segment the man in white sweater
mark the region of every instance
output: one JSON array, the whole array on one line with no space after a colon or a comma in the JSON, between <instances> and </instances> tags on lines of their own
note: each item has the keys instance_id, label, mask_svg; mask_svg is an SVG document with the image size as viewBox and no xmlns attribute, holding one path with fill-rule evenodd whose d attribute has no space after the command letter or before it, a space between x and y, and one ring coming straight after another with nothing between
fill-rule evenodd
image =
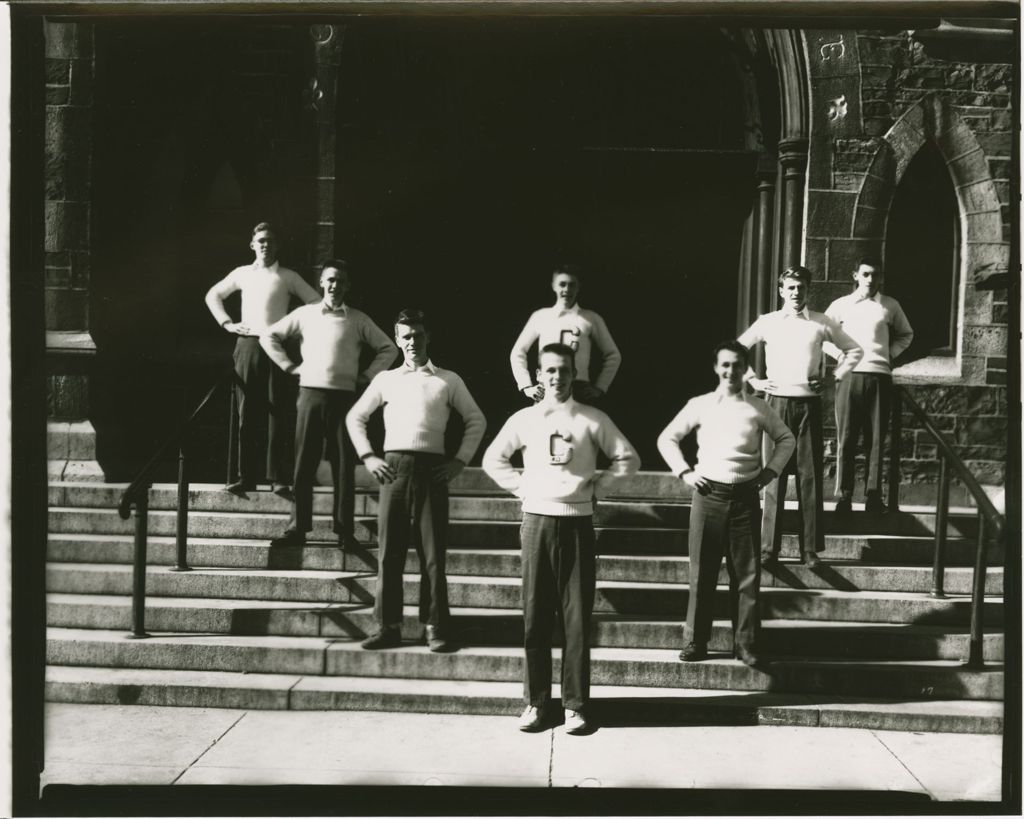
<instances>
[{"instance_id":1,"label":"man in white sweater","mask_svg":"<svg viewBox=\"0 0 1024 819\"><path fill-rule=\"evenodd\" d=\"M249 247L256 254L252 264L237 267L210 288L205 297L207 308L223 329L236 337L233 359L237 377L235 386L238 426L238 479L224 487L233 494L244 496L265 478L270 479L272 491L290 499L291 466L286 455L287 438L291 435L290 412L295 390L284 374L272 364L260 345L259 336L266 328L286 315L292 298L307 304L320 300L320 294L296 272L280 265L278 261L278 239L270 223L262 222L254 227ZM241 298L240 321L235 322L225 308L225 299L237 292ZM266 440L261 434L266 426Z\"/></svg>"},{"instance_id":2,"label":"man in white sweater","mask_svg":"<svg viewBox=\"0 0 1024 819\"><path fill-rule=\"evenodd\" d=\"M888 428L892 382L892 362L910 346L915 333L898 301L879 292L884 278L881 263L869 257L859 261L853 275L856 287L853 293L835 300L826 311L826 315L838 323L863 348L864 356L851 373L837 383L835 403L838 446L836 493L840 498L836 506L836 512L849 513L852 507L856 450L862 432L866 457L865 483L866 493L865 511L874 515L886 511L881 499L883 447ZM826 351L841 360L842 352L827 344Z\"/></svg>"},{"instance_id":3,"label":"man in white sweater","mask_svg":"<svg viewBox=\"0 0 1024 819\"><path fill-rule=\"evenodd\" d=\"M535 402L543 398L544 390L542 383L534 384L529 371L528 354L535 342L541 348L552 343L563 343L574 351L576 372L573 395L576 400L591 404L603 397L608 390L621 364L621 355L602 317L595 312L580 307L578 303L581 270L575 265L564 264L557 267L552 276L551 286L556 298L554 306L537 310L531 315L513 347L510 358L512 369L518 388L526 397ZM590 381L591 354L595 349L601 357L601 368L594 382Z\"/></svg>"},{"instance_id":4,"label":"man in white sweater","mask_svg":"<svg viewBox=\"0 0 1024 819\"><path fill-rule=\"evenodd\" d=\"M313 484L325 446L334 486L333 528L343 549L354 544L354 477L355 455L345 428L345 416L355 401L355 391L392 363L398 354L393 342L365 313L346 305L344 299L350 288L348 264L341 260L329 260L321 265L320 285L324 292L323 300L297 309L269 327L259 341L272 360L282 369L299 377L297 408L294 496L290 519L283 534L270 542L273 547L305 545L305 534L312 529ZM291 360L284 344L292 338L299 339L301 363ZM360 352L367 347L375 354L364 372L359 371Z\"/></svg>"},{"instance_id":5,"label":"man in white sweater","mask_svg":"<svg viewBox=\"0 0 1024 819\"><path fill-rule=\"evenodd\" d=\"M391 648L400 645L403 604L403 573L410 542L410 518L414 520L420 534L416 541L420 565L419 619L425 626L425 639L431 651L444 651L452 648L445 565L448 518L448 483L461 473L475 453L486 428L485 418L458 374L435 366L426 354L430 337L422 311L403 309L394 322L395 339L405 359L401 367L378 374L347 415L347 425L356 451L368 470L381 485L378 506L379 567L375 608L378 631L362 642L363 649ZM464 423L461 443L454 457L446 457L444 444L445 430L453 408ZM368 420L382 406L385 431L382 457L377 455L367 435Z\"/></svg>"},{"instance_id":6,"label":"man in white sweater","mask_svg":"<svg viewBox=\"0 0 1024 819\"><path fill-rule=\"evenodd\" d=\"M737 340L746 347L763 342L766 348L766 378L749 377L751 387L766 394L767 402L796 436L796 451L777 479L765 487L761 539L762 565L776 562L781 546L781 526L788 473L796 473L801 523L799 532L802 561L812 569L821 565L816 552L824 550L823 504L823 467L824 453L821 394L825 386L825 375L823 346L829 341L845 354L834 371L837 382L856 366L863 354L859 346L835 321L823 314L809 310L806 305L812 274L806 267L793 266L779 275L779 293L784 304L780 310L762 315Z\"/></svg>"},{"instance_id":7,"label":"man in white sweater","mask_svg":"<svg viewBox=\"0 0 1024 819\"><path fill-rule=\"evenodd\" d=\"M759 551L760 512L758 490L777 478L794 451L796 439L775 411L763 399L746 395L743 378L748 366L748 350L736 341L721 343L714 351L714 369L720 382L716 391L691 399L658 437L657 448L673 473L694 489L688 529L689 587L685 642L679 658L685 661L706 660L719 570L724 552L729 576L731 616L734 624L733 644L735 656L751 667L759 662L756 649L759 626L758 599L760 578ZM697 430L698 456L696 467L688 463L679 448L683 438ZM761 466L762 437L773 442L774 450L765 467Z\"/></svg>"},{"instance_id":8,"label":"man in white sweater","mask_svg":"<svg viewBox=\"0 0 1024 819\"><path fill-rule=\"evenodd\" d=\"M511 416L483 455L483 468L498 485L522 499L523 518L521 532L525 643L524 691L527 704L518 724L521 730L532 731L544 727L551 696L552 683L551 644L555 612L559 612L565 637L561 673L561 696L568 733L586 732L590 677L590 624L596 586L595 538L592 518L595 501L604 494L609 483L639 470L639 458L633 447L604 412L576 401L572 396L575 369L573 349L557 342L541 348L536 379L543 388L542 401ZM611 461L608 471L597 471L597 454L602 451ZM520 475L511 465L511 457L521 449L524 468Z\"/></svg>"}]
</instances>

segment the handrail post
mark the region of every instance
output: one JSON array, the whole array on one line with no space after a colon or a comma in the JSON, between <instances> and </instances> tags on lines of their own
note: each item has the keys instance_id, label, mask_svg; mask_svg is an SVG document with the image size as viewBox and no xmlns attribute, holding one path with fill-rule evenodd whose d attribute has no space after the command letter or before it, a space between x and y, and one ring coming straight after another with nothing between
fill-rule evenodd
<instances>
[{"instance_id":1,"label":"handrail post","mask_svg":"<svg viewBox=\"0 0 1024 819\"><path fill-rule=\"evenodd\" d=\"M888 511L894 513L899 511L899 504L901 473L902 415L902 392L900 386L894 385L891 395L890 451L888 506Z\"/></svg>"},{"instance_id":2,"label":"handrail post","mask_svg":"<svg viewBox=\"0 0 1024 819\"><path fill-rule=\"evenodd\" d=\"M134 639L142 639L150 636L145 629L145 610L148 520L148 497L149 487L147 484L139 493L135 506L135 530L133 564L132 619L133 623L133 631L129 638Z\"/></svg>"},{"instance_id":3,"label":"handrail post","mask_svg":"<svg viewBox=\"0 0 1024 819\"><path fill-rule=\"evenodd\" d=\"M947 459L940 454L939 478L935 522L935 545L933 569L933 579L931 596L937 598L945 598L944 587L945 553L947 537L947 525L949 502L949 471Z\"/></svg>"},{"instance_id":4,"label":"handrail post","mask_svg":"<svg viewBox=\"0 0 1024 819\"><path fill-rule=\"evenodd\" d=\"M189 486L186 476L186 461L184 447L184 442L179 442L176 529L176 564L170 571L183 572L191 571L187 561L187 546L189 499Z\"/></svg>"},{"instance_id":5,"label":"handrail post","mask_svg":"<svg viewBox=\"0 0 1024 819\"><path fill-rule=\"evenodd\" d=\"M970 646L967 664L969 668L980 670L984 668L983 623L983 611L987 564L987 537L984 514L979 509L978 520L976 559L973 581L970 630Z\"/></svg>"}]
</instances>

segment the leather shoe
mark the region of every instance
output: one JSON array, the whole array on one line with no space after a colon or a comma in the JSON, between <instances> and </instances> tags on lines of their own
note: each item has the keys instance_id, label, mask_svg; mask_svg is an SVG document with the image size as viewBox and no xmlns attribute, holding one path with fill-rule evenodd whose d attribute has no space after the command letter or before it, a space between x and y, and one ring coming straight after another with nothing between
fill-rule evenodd
<instances>
[{"instance_id":1,"label":"leather shoe","mask_svg":"<svg viewBox=\"0 0 1024 819\"><path fill-rule=\"evenodd\" d=\"M815 552L809 551L803 553L802 558L804 565L811 569L819 568L822 564L822 562Z\"/></svg>"},{"instance_id":2,"label":"leather shoe","mask_svg":"<svg viewBox=\"0 0 1024 819\"><path fill-rule=\"evenodd\" d=\"M688 642L679 653L679 660L686 662L693 662L705 660L708 656L706 645L699 645L693 642Z\"/></svg>"},{"instance_id":3,"label":"leather shoe","mask_svg":"<svg viewBox=\"0 0 1024 819\"><path fill-rule=\"evenodd\" d=\"M239 497L246 498L247 500L247 493L256 490L256 484L248 481L239 480L224 486L225 490Z\"/></svg>"},{"instance_id":4,"label":"leather shoe","mask_svg":"<svg viewBox=\"0 0 1024 819\"><path fill-rule=\"evenodd\" d=\"M852 502L851 498L847 496L842 496L836 503L834 512L838 514L850 514L852 511Z\"/></svg>"},{"instance_id":5,"label":"leather shoe","mask_svg":"<svg viewBox=\"0 0 1024 819\"><path fill-rule=\"evenodd\" d=\"M451 651L453 647L441 633L439 627L427 624L425 628L425 640L431 652L444 652Z\"/></svg>"},{"instance_id":6,"label":"leather shoe","mask_svg":"<svg viewBox=\"0 0 1024 819\"><path fill-rule=\"evenodd\" d=\"M743 646L735 646L735 657L746 665L752 667L758 666L761 662L760 657L748 648Z\"/></svg>"},{"instance_id":7,"label":"leather shoe","mask_svg":"<svg viewBox=\"0 0 1024 819\"><path fill-rule=\"evenodd\" d=\"M381 628L377 633L363 640L361 644L363 649L373 650L397 647L401 645L401 632L400 628L392 626L387 626Z\"/></svg>"},{"instance_id":8,"label":"leather shoe","mask_svg":"<svg viewBox=\"0 0 1024 819\"><path fill-rule=\"evenodd\" d=\"M305 546L306 541L305 534L296 530L287 530L280 536L269 541L272 548L283 547L300 547Z\"/></svg>"},{"instance_id":9,"label":"leather shoe","mask_svg":"<svg viewBox=\"0 0 1024 819\"><path fill-rule=\"evenodd\" d=\"M294 494L292 488L287 485L274 485L272 488L272 493L289 502L294 501Z\"/></svg>"},{"instance_id":10,"label":"leather shoe","mask_svg":"<svg viewBox=\"0 0 1024 819\"><path fill-rule=\"evenodd\" d=\"M520 731L529 732L533 732L542 728L546 717L546 710L545 706L535 706L531 704L526 706L518 721L518 727Z\"/></svg>"}]
</instances>

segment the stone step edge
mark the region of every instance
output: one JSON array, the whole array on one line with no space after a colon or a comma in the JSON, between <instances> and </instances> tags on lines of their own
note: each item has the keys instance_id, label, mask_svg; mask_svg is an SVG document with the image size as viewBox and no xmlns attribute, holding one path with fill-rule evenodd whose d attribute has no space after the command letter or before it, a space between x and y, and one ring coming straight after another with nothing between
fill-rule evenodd
<instances>
[{"instance_id":1,"label":"stone step edge","mask_svg":"<svg viewBox=\"0 0 1024 819\"><path fill-rule=\"evenodd\" d=\"M464 713L514 716L523 708L520 683L353 677L312 677L300 675L141 669L98 669L83 666L46 666L46 699L53 702L93 702L142 705L168 705L296 710L355 710ZM743 724L794 725L809 727L856 727L895 730L942 731L965 733L1001 733L1003 722L1003 703L980 700L891 700L848 697L839 702L817 703L812 695L793 695L709 689L675 689L596 685L591 687L591 701L596 716L611 716L610 709L631 713L647 710L650 724L665 722L666 711L674 724L689 713L700 722L706 722L708 711L741 718ZM553 695L559 697L557 683Z\"/></svg>"},{"instance_id":2,"label":"stone step edge","mask_svg":"<svg viewBox=\"0 0 1024 819\"><path fill-rule=\"evenodd\" d=\"M661 505L690 505L689 498L680 487L680 495L671 497L611 493L606 499L611 502L654 503ZM49 481L49 487L73 490L81 487L91 491L100 490L124 491L128 487L128 483L118 483L67 481ZM511 501L515 500L512 495L495 486L494 488L450 489L450 497L485 498L494 498ZM899 512L911 514L935 514L935 506L930 504L908 504L900 506ZM223 484L211 483L190 483L189 490L194 492L217 493L225 492ZM978 513L977 508L968 506L951 506L948 513L952 516L975 517ZM356 494L377 495L378 487L372 485L368 476L362 483L357 480ZM636 474L641 477L654 476L666 481L672 479L669 472L642 471ZM177 483L153 483L152 488L159 491L177 492ZM331 494L333 490L328 486L316 486L313 493ZM824 500L824 509L827 513L835 510L835 500ZM797 501L790 499L785 501L785 509L799 509ZM854 502L854 511L863 507L863 503ZM268 490L257 494L271 495Z\"/></svg>"},{"instance_id":3,"label":"stone step edge","mask_svg":"<svg viewBox=\"0 0 1024 819\"><path fill-rule=\"evenodd\" d=\"M147 608L232 610L330 613L335 611L372 613L373 604L288 601L245 598L170 597L146 594ZM932 625L861 621L794 620L778 618L764 618L760 620L761 628L824 631L832 629L844 632L868 629L902 635L941 636L969 634L970 624ZM131 607L131 595L118 595L59 592L46 592L46 603L104 606ZM609 612L593 612L593 621L609 621L642 625L683 625L684 618L669 616L620 614ZM463 617L509 618L522 619L522 609L454 607L450 609L453 620ZM1006 633L1002 627L984 626L983 633L988 636L1001 636ZM417 618L419 609L413 605L405 605L402 614L407 618ZM720 618L712 621L715 626L731 628L731 620Z\"/></svg>"},{"instance_id":4,"label":"stone step edge","mask_svg":"<svg viewBox=\"0 0 1024 819\"><path fill-rule=\"evenodd\" d=\"M274 569L223 567L198 567L187 573L182 573L181 577L269 577L283 579L335 580L372 579L376 576L369 572L303 569ZM766 586L760 589L762 594L777 596L805 592L817 598L899 600L927 600L937 603L971 603L971 594L951 594L944 598L933 598L925 592L907 592L876 590L802 589L790 587ZM130 564L47 562L47 570L97 574L130 575L134 569ZM598 579L597 589L627 589L661 591L678 591L685 584L664 582L604 580ZM514 587L521 585L521 578L517 576L449 575L447 579L449 585L496 585ZM146 576L159 576L170 572L170 568L148 564ZM985 595L985 601L994 605L1003 605L1003 596ZM413 573L403 573L403 582L417 582L421 575ZM716 584L716 592L728 592L728 584Z\"/></svg>"},{"instance_id":5,"label":"stone step edge","mask_svg":"<svg viewBox=\"0 0 1024 819\"><path fill-rule=\"evenodd\" d=\"M218 646L226 648L258 648L263 651L284 650L363 652L357 640L341 640L336 637L251 636L204 633L151 632L148 640L133 640L122 630L47 627L46 640L55 642L62 640L110 644L125 641L139 645L193 645ZM984 672L970 669L960 660L851 659L839 657L811 658L804 656L772 655L772 664L810 668L870 667L875 669L896 668L908 671L941 671L971 673L1002 674L1005 666L1000 662L987 662ZM677 649L606 647L591 647L591 659L612 662L652 662L679 665ZM521 657L521 646L463 646L455 654L447 655L455 659L461 656ZM372 653L380 656L404 653L432 654L425 645L407 639L398 648L378 650ZM729 664L742 665L740 661L720 653L700 663L706 666Z\"/></svg>"}]
</instances>

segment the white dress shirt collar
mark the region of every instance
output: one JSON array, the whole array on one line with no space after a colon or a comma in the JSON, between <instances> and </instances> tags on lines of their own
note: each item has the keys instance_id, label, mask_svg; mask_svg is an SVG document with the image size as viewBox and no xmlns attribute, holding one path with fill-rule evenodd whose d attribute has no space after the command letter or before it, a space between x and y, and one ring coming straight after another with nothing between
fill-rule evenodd
<instances>
[{"instance_id":1,"label":"white dress shirt collar","mask_svg":"<svg viewBox=\"0 0 1024 819\"><path fill-rule=\"evenodd\" d=\"M408 361L403 361L402 370L407 373L420 372L425 372L431 374L431 375L436 374L436 367L429 358L424 364L418 367L409 363Z\"/></svg>"},{"instance_id":2,"label":"white dress shirt collar","mask_svg":"<svg viewBox=\"0 0 1024 819\"><path fill-rule=\"evenodd\" d=\"M720 385L714 392L716 403L721 403L725 401L738 401L747 402L747 397L745 388L741 388L738 393L731 393L726 386Z\"/></svg>"},{"instance_id":3,"label":"white dress shirt collar","mask_svg":"<svg viewBox=\"0 0 1024 819\"><path fill-rule=\"evenodd\" d=\"M577 301L571 307L563 308L557 303L554 307L559 317L570 314L579 314L580 307Z\"/></svg>"},{"instance_id":4,"label":"white dress shirt collar","mask_svg":"<svg viewBox=\"0 0 1024 819\"><path fill-rule=\"evenodd\" d=\"M334 309L330 308L327 304L326 299L321 301L321 312L324 314L332 314L341 316L347 318L348 312L347 306L343 303Z\"/></svg>"},{"instance_id":5,"label":"white dress shirt collar","mask_svg":"<svg viewBox=\"0 0 1024 819\"><path fill-rule=\"evenodd\" d=\"M858 303L862 301L869 300L879 303L881 302L881 292L877 291L873 296L869 296L861 295L859 291L855 291L853 294L853 299L854 303Z\"/></svg>"},{"instance_id":6,"label":"white dress shirt collar","mask_svg":"<svg viewBox=\"0 0 1024 819\"><path fill-rule=\"evenodd\" d=\"M783 317L790 318L798 317L809 321L809 310L806 305L799 310L795 310L786 305L781 308L780 312Z\"/></svg>"}]
</instances>

